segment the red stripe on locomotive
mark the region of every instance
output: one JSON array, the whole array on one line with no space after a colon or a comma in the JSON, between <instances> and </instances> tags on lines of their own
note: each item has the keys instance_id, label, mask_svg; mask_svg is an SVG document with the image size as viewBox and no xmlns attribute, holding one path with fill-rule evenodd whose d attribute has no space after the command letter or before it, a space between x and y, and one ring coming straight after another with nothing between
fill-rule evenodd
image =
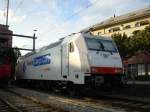
<instances>
[{"instance_id":1,"label":"red stripe on locomotive","mask_svg":"<svg viewBox=\"0 0 150 112\"><path fill-rule=\"evenodd\" d=\"M91 74L107 74L105 75L111 74L109 75L121 74L123 72L122 68L114 67L91 67Z\"/></svg>"}]
</instances>

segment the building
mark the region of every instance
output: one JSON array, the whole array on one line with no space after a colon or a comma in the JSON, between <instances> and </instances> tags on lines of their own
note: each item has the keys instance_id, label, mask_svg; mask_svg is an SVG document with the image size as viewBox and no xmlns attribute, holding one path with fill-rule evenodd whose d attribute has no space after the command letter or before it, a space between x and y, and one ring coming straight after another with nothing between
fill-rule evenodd
<instances>
[{"instance_id":1,"label":"building","mask_svg":"<svg viewBox=\"0 0 150 112\"><path fill-rule=\"evenodd\" d=\"M94 35L110 36L115 33L119 33L123 34L124 33L128 35L128 36L132 35L133 32L136 31L143 29L150 24L150 7L149 7L142 9L138 10L125 14L119 16L115 16L108 19L99 23L88 28L86 29L90 29Z\"/></svg>"},{"instance_id":2,"label":"building","mask_svg":"<svg viewBox=\"0 0 150 112\"><path fill-rule=\"evenodd\" d=\"M128 76L128 77L133 79L139 76L150 76L150 52L146 52L142 51L144 52L139 52L132 56L127 58L126 60L125 58L123 62L125 67L125 72Z\"/></svg>"},{"instance_id":3,"label":"building","mask_svg":"<svg viewBox=\"0 0 150 112\"><path fill-rule=\"evenodd\" d=\"M101 22L92 26L87 28L88 29L84 29L84 31L88 31L89 30L95 35L109 36L109 37L116 33L124 34L124 32L127 36L131 36L133 33L134 32L141 30L143 30L145 27L150 25L150 7L149 7L142 9L138 10L125 14L119 16L115 16ZM150 77L150 53L145 51L141 52L139 52L134 55L129 57L125 59L123 59L124 66L126 75L130 78L133 79L140 76L141 77L146 76Z\"/></svg>"},{"instance_id":4,"label":"building","mask_svg":"<svg viewBox=\"0 0 150 112\"><path fill-rule=\"evenodd\" d=\"M14 33L10 30L9 30L8 26L4 25L1 25L0 23L0 45L1 49L3 47L12 47L12 36L10 35L4 35L3 33L11 34Z\"/></svg>"}]
</instances>

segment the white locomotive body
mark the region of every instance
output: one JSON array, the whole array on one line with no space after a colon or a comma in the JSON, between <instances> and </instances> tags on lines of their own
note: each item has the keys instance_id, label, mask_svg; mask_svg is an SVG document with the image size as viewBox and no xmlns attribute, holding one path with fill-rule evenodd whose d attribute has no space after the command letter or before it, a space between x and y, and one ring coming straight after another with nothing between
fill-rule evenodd
<instances>
[{"instance_id":1,"label":"white locomotive body","mask_svg":"<svg viewBox=\"0 0 150 112\"><path fill-rule=\"evenodd\" d=\"M24 56L23 56L18 59L18 63L16 69L16 76L17 80L23 79L23 80L27 79L28 80L51 81L56 82L58 81L64 83L69 82L73 84L83 85L88 84L102 84L120 80L120 77L122 73L122 62L116 46L114 42L113 42L111 38L96 36L94 36L88 33L78 33L71 35L59 40L59 41L51 44L45 47L44 47L37 51L29 53ZM112 78L116 79L118 80L112 80L114 79Z\"/></svg>"}]
</instances>

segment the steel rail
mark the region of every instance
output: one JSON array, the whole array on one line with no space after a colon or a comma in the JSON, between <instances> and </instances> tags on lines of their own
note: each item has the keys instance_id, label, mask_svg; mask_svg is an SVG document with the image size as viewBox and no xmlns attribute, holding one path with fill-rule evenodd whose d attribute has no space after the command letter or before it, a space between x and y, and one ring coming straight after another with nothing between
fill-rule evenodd
<instances>
[{"instance_id":1,"label":"steel rail","mask_svg":"<svg viewBox=\"0 0 150 112\"><path fill-rule=\"evenodd\" d=\"M17 112L24 112L22 111L9 102L4 99L0 98L0 101L9 107L10 108L6 108L4 109L8 110L12 109L12 111Z\"/></svg>"}]
</instances>

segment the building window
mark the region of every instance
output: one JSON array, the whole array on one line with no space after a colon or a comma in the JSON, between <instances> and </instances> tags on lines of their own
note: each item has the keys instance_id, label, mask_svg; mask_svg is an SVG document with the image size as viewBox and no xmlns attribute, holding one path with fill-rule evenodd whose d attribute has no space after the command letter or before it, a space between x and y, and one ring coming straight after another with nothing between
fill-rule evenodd
<instances>
[{"instance_id":1,"label":"building window","mask_svg":"<svg viewBox=\"0 0 150 112\"><path fill-rule=\"evenodd\" d=\"M136 64L129 64L127 70L128 68L128 74L132 76L130 77L135 77L135 76L137 73L137 68Z\"/></svg>"},{"instance_id":2,"label":"building window","mask_svg":"<svg viewBox=\"0 0 150 112\"><path fill-rule=\"evenodd\" d=\"M109 29L109 33L113 32L120 31L120 27L116 27Z\"/></svg>"},{"instance_id":3,"label":"building window","mask_svg":"<svg viewBox=\"0 0 150 112\"><path fill-rule=\"evenodd\" d=\"M147 20L143 21L141 21L140 24L140 26L147 25L149 24L149 21Z\"/></svg>"},{"instance_id":4,"label":"building window","mask_svg":"<svg viewBox=\"0 0 150 112\"><path fill-rule=\"evenodd\" d=\"M72 52L74 52L74 45L72 41L69 45L69 50L70 54Z\"/></svg>"},{"instance_id":5,"label":"building window","mask_svg":"<svg viewBox=\"0 0 150 112\"><path fill-rule=\"evenodd\" d=\"M124 29L128 29L132 27L129 25L128 25L124 27Z\"/></svg>"},{"instance_id":6,"label":"building window","mask_svg":"<svg viewBox=\"0 0 150 112\"><path fill-rule=\"evenodd\" d=\"M110 34L111 33L114 31L111 29L108 30Z\"/></svg>"},{"instance_id":7,"label":"building window","mask_svg":"<svg viewBox=\"0 0 150 112\"><path fill-rule=\"evenodd\" d=\"M143 21L141 21L136 23L135 26L135 27L139 27L144 25L148 25L149 23L149 21L147 20Z\"/></svg>"},{"instance_id":8,"label":"building window","mask_svg":"<svg viewBox=\"0 0 150 112\"><path fill-rule=\"evenodd\" d=\"M140 22L137 22L135 25L135 27L140 27Z\"/></svg>"},{"instance_id":9,"label":"building window","mask_svg":"<svg viewBox=\"0 0 150 112\"><path fill-rule=\"evenodd\" d=\"M113 32L121 30L120 29L120 27L115 27L114 29L113 27Z\"/></svg>"},{"instance_id":10,"label":"building window","mask_svg":"<svg viewBox=\"0 0 150 112\"><path fill-rule=\"evenodd\" d=\"M98 35L101 35L101 32L98 32Z\"/></svg>"},{"instance_id":11,"label":"building window","mask_svg":"<svg viewBox=\"0 0 150 112\"><path fill-rule=\"evenodd\" d=\"M138 76L143 75L145 75L145 65L143 64L138 64Z\"/></svg>"}]
</instances>

